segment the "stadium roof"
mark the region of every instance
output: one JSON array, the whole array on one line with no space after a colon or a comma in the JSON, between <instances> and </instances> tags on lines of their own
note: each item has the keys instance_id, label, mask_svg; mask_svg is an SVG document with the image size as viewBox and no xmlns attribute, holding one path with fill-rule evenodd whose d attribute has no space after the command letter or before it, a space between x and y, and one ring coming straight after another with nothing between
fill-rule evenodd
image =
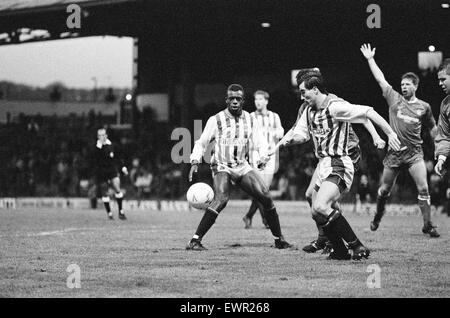
<instances>
[{"instance_id":1,"label":"stadium roof","mask_svg":"<svg viewBox=\"0 0 450 318\"><path fill-rule=\"evenodd\" d=\"M131 2L135 2L138 0L2 0L0 3L0 15L4 15L26 13L41 11L45 11L55 9L60 9L70 4L77 4L89 6L107 5L116 3Z\"/></svg>"}]
</instances>

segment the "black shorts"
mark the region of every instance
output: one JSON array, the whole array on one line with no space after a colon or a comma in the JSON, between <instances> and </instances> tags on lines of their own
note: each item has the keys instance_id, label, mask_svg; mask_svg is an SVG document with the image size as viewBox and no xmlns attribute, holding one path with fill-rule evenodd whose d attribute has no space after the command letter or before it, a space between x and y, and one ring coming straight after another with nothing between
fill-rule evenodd
<instances>
[{"instance_id":1,"label":"black shorts","mask_svg":"<svg viewBox=\"0 0 450 318\"><path fill-rule=\"evenodd\" d=\"M110 180L116 178L114 177L119 177L119 174L117 170L103 170L101 171L97 171L96 175L96 179L97 183L104 183L109 181Z\"/></svg>"}]
</instances>

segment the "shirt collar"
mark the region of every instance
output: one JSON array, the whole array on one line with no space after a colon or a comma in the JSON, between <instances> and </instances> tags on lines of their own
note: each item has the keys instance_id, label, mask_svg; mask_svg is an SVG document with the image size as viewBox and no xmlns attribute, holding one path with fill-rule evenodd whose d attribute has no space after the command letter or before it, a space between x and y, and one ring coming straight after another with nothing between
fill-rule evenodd
<instances>
[{"instance_id":1,"label":"shirt collar","mask_svg":"<svg viewBox=\"0 0 450 318\"><path fill-rule=\"evenodd\" d=\"M244 116L244 110L241 111L241 115L238 117L233 116L229 111L227 107L224 111L225 115L230 118L243 118Z\"/></svg>"},{"instance_id":2,"label":"shirt collar","mask_svg":"<svg viewBox=\"0 0 450 318\"><path fill-rule=\"evenodd\" d=\"M408 104L416 103L418 101L417 97L414 97L414 98L409 101L408 101L405 99L406 100Z\"/></svg>"}]
</instances>

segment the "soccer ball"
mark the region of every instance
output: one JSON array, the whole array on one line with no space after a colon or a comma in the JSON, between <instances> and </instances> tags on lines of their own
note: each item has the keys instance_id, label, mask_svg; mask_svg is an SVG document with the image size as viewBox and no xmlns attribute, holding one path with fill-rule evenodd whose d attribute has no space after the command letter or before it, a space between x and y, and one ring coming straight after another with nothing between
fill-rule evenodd
<instances>
[{"instance_id":1,"label":"soccer ball","mask_svg":"<svg viewBox=\"0 0 450 318\"><path fill-rule=\"evenodd\" d=\"M212 188L208 184L204 183L194 183L188 190L186 196L188 201L191 206L197 209L206 209L214 198L214 192Z\"/></svg>"}]
</instances>

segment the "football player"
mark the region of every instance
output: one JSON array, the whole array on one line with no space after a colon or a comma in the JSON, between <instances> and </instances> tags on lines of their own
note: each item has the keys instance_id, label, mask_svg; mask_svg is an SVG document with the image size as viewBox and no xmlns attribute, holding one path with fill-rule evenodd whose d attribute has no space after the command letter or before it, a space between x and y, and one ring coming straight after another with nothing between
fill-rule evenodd
<instances>
[{"instance_id":1,"label":"football player","mask_svg":"<svg viewBox=\"0 0 450 318\"><path fill-rule=\"evenodd\" d=\"M227 88L226 109L209 118L202 134L195 143L194 148L190 157L191 165L188 181L192 181L193 175L197 172L199 164L209 143L214 140L214 149L210 164L213 176L214 199L206 209L195 233L185 249L192 250L203 250L207 249L202 245L202 239L215 222L219 214L225 207L229 199L230 184L237 185L263 205L265 217L275 240L275 248L284 249L291 246L284 238L281 231L278 215L272 199L269 194L269 190L259 174L257 174L247 161L248 152L251 146L258 151L260 165L264 165L268 161L267 150L267 142L260 136L261 132L258 124L247 112L242 109L244 102L244 90L242 86L237 84L232 84Z\"/></svg>"},{"instance_id":2,"label":"football player","mask_svg":"<svg viewBox=\"0 0 450 318\"><path fill-rule=\"evenodd\" d=\"M440 236L431 220L431 204L427 181L427 171L423 156L421 132L423 124L428 128L433 139L436 135L437 129L430 105L416 97L416 92L418 88L419 80L416 74L410 72L403 75L401 79L401 94L395 91L385 78L383 73L374 60L376 48L371 48L370 44L363 44L360 49L363 55L367 60L370 69L375 79L378 83L389 107L389 122L404 147L400 153L389 148L383 162L384 168L381 180L381 185L378 190L376 214L370 224L371 231L376 231L385 212L385 206L397 177L400 169L407 169L414 181L418 191L418 202L423 218L422 232L436 238Z\"/></svg>"}]
</instances>

